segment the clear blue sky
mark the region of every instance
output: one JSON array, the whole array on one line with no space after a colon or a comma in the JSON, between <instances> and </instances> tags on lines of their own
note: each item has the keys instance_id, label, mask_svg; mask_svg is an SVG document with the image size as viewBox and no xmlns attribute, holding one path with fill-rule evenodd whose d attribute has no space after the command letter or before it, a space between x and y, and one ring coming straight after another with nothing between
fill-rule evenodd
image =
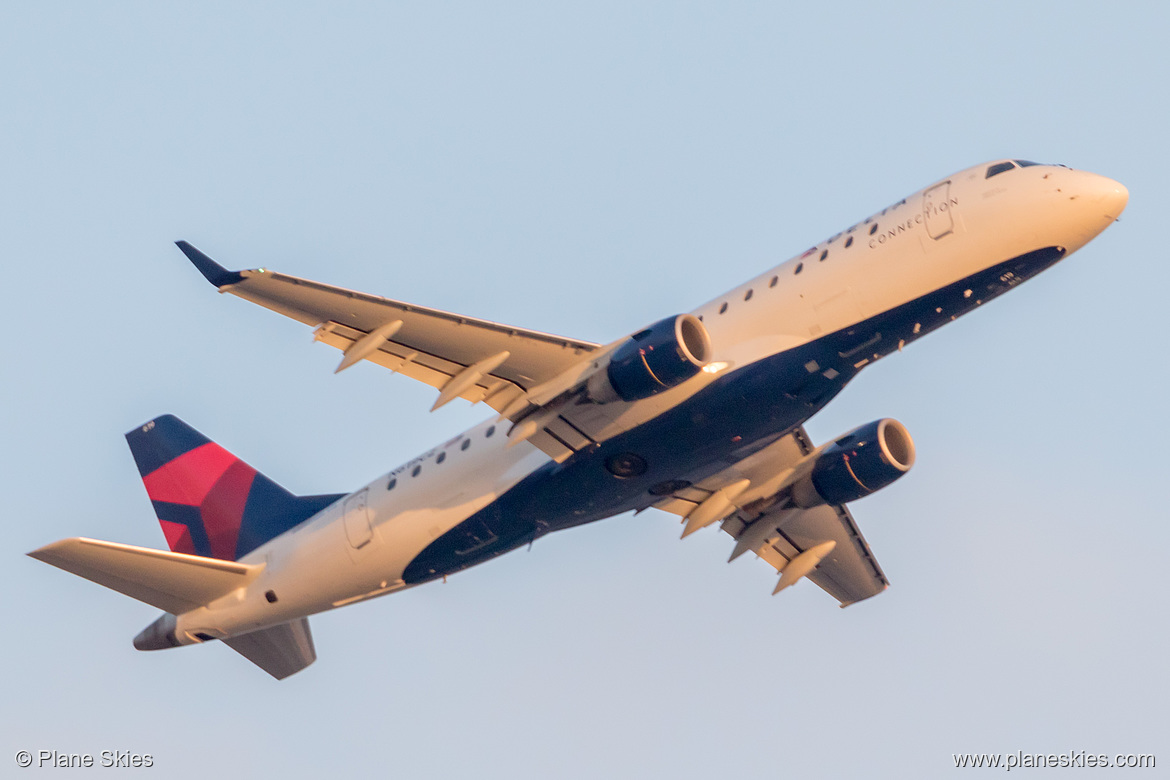
<instances>
[{"instance_id":1,"label":"clear blue sky","mask_svg":"<svg viewBox=\"0 0 1170 780\"><path fill-rule=\"evenodd\" d=\"M1166 590L1166 248L1167 8L1155 3L623 4L342 3L161 4L9 3L0 12L0 246L6 293L0 400L4 643L0 653L0 775L19 749L150 752L166 777L380 775L403 777L942 777L956 752L1153 752L1169 766ZM867 371L808 428L820 440L882 415L901 418L918 441L918 465L905 480L853 508L894 587L847 611L807 582L773 599L774 573L754 559L724 564L732 542L713 530L679 542L677 518L650 511L567 532L438 584L314 618L318 663L280 685L222 646L138 654L129 642L155 610L22 556L55 538L83 535L157 547L165 545L121 434L161 412L176 413L297 493L348 491L487 415L456 403L428 416L434 392L367 364L333 377L337 355L295 323L212 290L170 243L185 237L231 268L259 266L507 323L601 341L688 309L953 170L1006 155L1062 163L1115 177L1131 189L1123 221L1055 270Z\"/></svg>"}]
</instances>

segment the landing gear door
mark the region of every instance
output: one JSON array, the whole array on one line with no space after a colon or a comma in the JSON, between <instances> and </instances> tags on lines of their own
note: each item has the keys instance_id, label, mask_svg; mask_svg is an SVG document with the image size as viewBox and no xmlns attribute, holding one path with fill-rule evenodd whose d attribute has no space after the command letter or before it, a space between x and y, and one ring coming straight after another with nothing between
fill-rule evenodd
<instances>
[{"instance_id":1,"label":"landing gear door","mask_svg":"<svg viewBox=\"0 0 1170 780\"><path fill-rule=\"evenodd\" d=\"M368 489L363 490L347 498L344 504L344 524L347 537L352 548L359 549L367 545L372 539L372 531L370 513L367 502Z\"/></svg>"},{"instance_id":2,"label":"landing gear door","mask_svg":"<svg viewBox=\"0 0 1170 780\"><path fill-rule=\"evenodd\" d=\"M923 204L925 224L927 233L931 239L938 240L954 232L954 221L950 210L952 205L949 192L951 182L948 180L925 191L923 195Z\"/></svg>"}]
</instances>

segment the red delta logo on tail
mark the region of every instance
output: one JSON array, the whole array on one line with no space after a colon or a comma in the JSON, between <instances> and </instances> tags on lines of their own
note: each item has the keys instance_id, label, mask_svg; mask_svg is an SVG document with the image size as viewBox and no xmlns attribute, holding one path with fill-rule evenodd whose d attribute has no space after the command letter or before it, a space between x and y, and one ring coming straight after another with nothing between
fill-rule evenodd
<instances>
[{"instance_id":1,"label":"red delta logo on tail","mask_svg":"<svg viewBox=\"0 0 1170 780\"><path fill-rule=\"evenodd\" d=\"M237 541L249 492L257 471L212 441L198 446L143 477L148 494L158 511L160 524L172 551L203 555L228 560L235 560ZM200 542L197 549L195 538Z\"/></svg>"},{"instance_id":2,"label":"red delta logo on tail","mask_svg":"<svg viewBox=\"0 0 1170 780\"><path fill-rule=\"evenodd\" d=\"M227 560L237 560L260 545L298 524L337 499L339 495L299 497L293 495L220 446L172 415L163 415L125 435L171 551Z\"/></svg>"}]
</instances>

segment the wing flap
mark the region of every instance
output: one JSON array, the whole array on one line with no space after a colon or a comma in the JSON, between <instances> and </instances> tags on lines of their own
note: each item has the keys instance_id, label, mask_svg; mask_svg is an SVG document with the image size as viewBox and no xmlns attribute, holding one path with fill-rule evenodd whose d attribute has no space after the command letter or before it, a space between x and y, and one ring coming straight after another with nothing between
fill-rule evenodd
<instances>
[{"instance_id":1,"label":"wing flap","mask_svg":"<svg viewBox=\"0 0 1170 780\"><path fill-rule=\"evenodd\" d=\"M838 599L844 606L877 595L886 589L889 583L846 506L823 506L795 514L781 526L781 538L793 547L795 551L802 551L822 541L831 539L837 542L836 547L809 576L812 581Z\"/></svg>"},{"instance_id":2,"label":"wing flap","mask_svg":"<svg viewBox=\"0 0 1170 780\"><path fill-rule=\"evenodd\" d=\"M58 541L34 551L28 555L168 612L177 615L208 603L246 585L259 574L263 566L253 565L84 538L76 537Z\"/></svg>"},{"instance_id":3,"label":"wing flap","mask_svg":"<svg viewBox=\"0 0 1170 780\"><path fill-rule=\"evenodd\" d=\"M463 365L436 355L413 349L390 339L381 347L364 358L369 361L438 389L442 387L463 369ZM319 325L313 334L316 340L343 351L350 349L357 341L367 334L360 330L332 321ZM458 396L474 402L481 400L488 390L501 382L516 386L510 381L489 376Z\"/></svg>"},{"instance_id":4,"label":"wing flap","mask_svg":"<svg viewBox=\"0 0 1170 780\"><path fill-rule=\"evenodd\" d=\"M824 541L833 540L837 545L807 577L845 606L875 596L885 590L889 583L847 508L843 506L823 506L789 513L779 525L778 536L761 549L779 555L783 562L778 568L772 556L760 554L766 561L778 569L800 553Z\"/></svg>"}]
</instances>

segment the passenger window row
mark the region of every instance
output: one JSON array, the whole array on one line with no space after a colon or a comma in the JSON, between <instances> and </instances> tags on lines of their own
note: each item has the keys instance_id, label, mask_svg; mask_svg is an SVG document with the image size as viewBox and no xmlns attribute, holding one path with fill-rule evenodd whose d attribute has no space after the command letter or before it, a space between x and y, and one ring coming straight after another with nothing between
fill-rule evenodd
<instances>
[{"instance_id":1,"label":"passenger window row","mask_svg":"<svg viewBox=\"0 0 1170 780\"><path fill-rule=\"evenodd\" d=\"M830 244L843 235L853 232L859 225L855 225L847 230L833 236L825 243ZM804 268L803 259L796 264L793 270L794 275L800 274ZM829 257L829 249L825 248L820 253L818 261L823 262ZM749 288L745 293L743 298L745 302L751 300L755 289ZM773 275L767 287L772 288L776 286L779 280L779 275ZM721 315L727 312L730 305L725 301L720 306L718 313ZM843 248L850 248L854 243L854 237L848 235ZM878 225L875 221L869 231L872 236L878 229ZM804 257L815 253L815 247L805 253ZM905 198L893 207L906 204ZM704 316L700 315L698 319L702 322ZM870 222L871 218L864 222ZM884 209L882 214L887 213Z\"/></svg>"},{"instance_id":2,"label":"passenger window row","mask_svg":"<svg viewBox=\"0 0 1170 780\"><path fill-rule=\"evenodd\" d=\"M420 463L411 468L410 477L418 477L421 473L424 465ZM387 482L386 490L392 490L398 485L398 478L393 476ZM445 450L438 453L435 459L436 465L444 462L447 458L447 453ZM472 439L465 437L460 446L460 451L466 451L470 447ZM484 438L489 438L493 436L496 431L496 426L493 425L488 427L484 433Z\"/></svg>"}]
</instances>

